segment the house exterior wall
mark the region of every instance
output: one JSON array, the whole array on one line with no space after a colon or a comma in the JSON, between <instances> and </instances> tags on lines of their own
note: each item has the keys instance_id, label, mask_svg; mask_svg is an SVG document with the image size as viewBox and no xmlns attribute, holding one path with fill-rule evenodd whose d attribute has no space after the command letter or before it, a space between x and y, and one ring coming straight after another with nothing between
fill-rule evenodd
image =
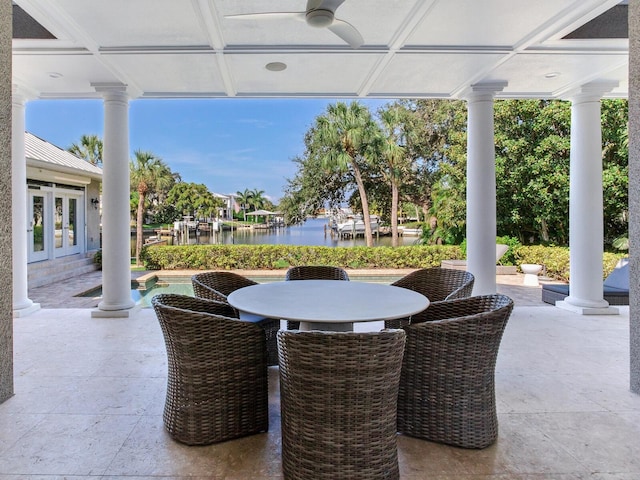
<instances>
[{"instance_id":1,"label":"house exterior wall","mask_svg":"<svg viewBox=\"0 0 640 480\"><path fill-rule=\"evenodd\" d=\"M82 235L81 249L80 253L96 251L101 248L101 208L99 204L92 203L92 198L100 202L101 180L94 178L90 178L81 174L75 175L41 167L31 167L27 166L27 187L33 183L46 182L46 187L50 193L52 188L64 190L69 188L74 189L78 187L82 188L81 210L79 214L83 223L78 233ZM62 173L68 177L80 179L84 182L90 181L89 185L57 183L55 177ZM49 226L45 234L48 238L53 238L52 223L46 220L44 224ZM49 196L49 202L47 210L53 216L53 196ZM29 263L40 262L47 259L29 257ZM51 249L48 260L55 258L56 253ZM28 224L33 220L29 216L29 212L26 212ZM53 245L49 245L50 250Z\"/></svg>"},{"instance_id":2,"label":"house exterior wall","mask_svg":"<svg viewBox=\"0 0 640 480\"><path fill-rule=\"evenodd\" d=\"M10 0L0 0L0 169L3 173L0 177L0 277L6 279L12 279L12 215L11 211L12 197L11 179L12 163L12 150L11 146L12 126L11 116L12 104L12 6ZM12 305L12 281L4 281L0 286L0 402L4 401L13 395L13 328Z\"/></svg>"},{"instance_id":3,"label":"house exterior wall","mask_svg":"<svg viewBox=\"0 0 640 480\"><path fill-rule=\"evenodd\" d=\"M88 185L86 189L86 250L89 252L98 250L101 248L100 241L100 206L96 207L92 204L91 199L100 199L100 182L96 180L92 180L91 184Z\"/></svg>"},{"instance_id":4,"label":"house exterior wall","mask_svg":"<svg viewBox=\"0 0 640 480\"><path fill-rule=\"evenodd\" d=\"M630 219L629 223L630 257L630 371L630 385L633 392L640 393L640 191L637 187L640 183L640 2L632 1L629 5L629 137L629 203Z\"/></svg>"}]
</instances>

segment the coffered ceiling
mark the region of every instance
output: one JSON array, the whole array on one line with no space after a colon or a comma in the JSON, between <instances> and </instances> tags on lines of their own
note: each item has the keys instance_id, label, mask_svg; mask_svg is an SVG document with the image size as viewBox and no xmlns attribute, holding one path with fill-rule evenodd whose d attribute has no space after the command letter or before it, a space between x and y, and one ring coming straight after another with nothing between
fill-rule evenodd
<instances>
[{"instance_id":1,"label":"coffered ceiling","mask_svg":"<svg viewBox=\"0 0 640 480\"><path fill-rule=\"evenodd\" d=\"M488 82L507 82L498 98L564 98L585 82L618 82L609 96L627 96L628 42L626 31L626 3L613 0L349 0L309 0L310 6L323 8L337 2L335 17L351 24L362 35L363 44L355 49L327 27L316 28L292 16L276 15L252 16L237 15L270 12L304 12L308 4L301 0L14 0L13 82L36 98L97 98L96 84L125 84L132 98L211 97L269 97L384 98L417 97L458 98L473 84Z\"/></svg>"}]
</instances>

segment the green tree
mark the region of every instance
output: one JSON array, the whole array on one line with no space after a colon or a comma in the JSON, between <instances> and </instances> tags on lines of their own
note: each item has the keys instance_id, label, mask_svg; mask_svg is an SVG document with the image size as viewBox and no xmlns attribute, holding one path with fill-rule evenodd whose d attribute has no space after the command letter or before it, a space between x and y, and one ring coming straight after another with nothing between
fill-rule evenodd
<instances>
[{"instance_id":1,"label":"green tree","mask_svg":"<svg viewBox=\"0 0 640 480\"><path fill-rule=\"evenodd\" d=\"M246 188L243 192L237 191L236 194L236 200L240 206L243 212L243 220L246 221L246 212L247 208L251 205L253 192Z\"/></svg>"},{"instance_id":2,"label":"green tree","mask_svg":"<svg viewBox=\"0 0 640 480\"><path fill-rule=\"evenodd\" d=\"M264 196L264 190L260 190L256 188L256 189L251 190L251 193L249 201L250 206L255 210L262 209L264 206L266 200Z\"/></svg>"},{"instance_id":3,"label":"green tree","mask_svg":"<svg viewBox=\"0 0 640 480\"><path fill-rule=\"evenodd\" d=\"M71 153L85 160L93 165L101 167L102 165L103 151L103 141L96 135L82 135L78 143L74 143L66 149Z\"/></svg>"},{"instance_id":4,"label":"green tree","mask_svg":"<svg viewBox=\"0 0 640 480\"><path fill-rule=\"evenodd\" d=\"M516 237L523 243L551 242L566 245L568 241L569 160L570 152L570 106L569 102L540 100L505 100L496 102L494 107L496 152L497 222L498 234Z\"/></svg>"},{"instance_id":5,"label":"green tree","mask_svg":"<svg viewBox=\"0 0 640 480\"><path fill-rule=\"evenodd\" d=\"M398 246L398 216L400 188L411 170L411 161L408 157L405 146L407 142L407 132L404 126L403 110L397 106L391 106L379 112L383 135L381 157L385 163L383 171L383 175L391 187L391 205L390 218L392 241L392 246Z\"/></svg>"},{"instance_id":6,"label":"green tree","mask_svg":"<svg viewBox=\"0 0 640 480\"><path fill-rule=\"evenodd\" d=\"M365 237L367 246L373 246L373 240L368 199L362 174L362 164L369 164L373 162L376 149L376 143L380 141L379 128L368 109L356 101L348 105L343 102L339 102L328 106L325 114L316 118L314 128L314 134L310 147L312 151L322 159L324 167L328 170L340 173L348 172L353 175L360 198L365 229Z\"/></svg>"},{"instance_id":7,"label":"green tree","mask_svg":"<svg viewBox=\"0 0 640 480\"><path fill-rule=\"evenodd\" d=\"M605 243L607 247L611 245L614 249L620 248L621 243L615 240L622 238L628 240L628 196L629 174L628 160L629 156L628 147L628 101L620 99L606 99L601 102L602 129L603 143L603 159L604 223Z\"/></svg>"},{"instance_id":8,"label":"green tree","mask_svg":"<svg viewBox=\"0 0 640 480\"><path fill-rule=\"evenodd\" d=\"M148 195L158 189L162 189L174 182L174 177L169 167L161 159L150 152L138 150L134 152L134 157L130 162L130 171L131 187L137 193L138 199L136 222L136 265L141 265L140 254L143 244L143 228L146 209L146 199Z\"/></svg>"},{"instance_id":9,"label":"green tree","mask_svg":"<svg viewBox=\"0 0 640 480\"><path fill-rule=\"evenodd\" d=\"M335 171L327 171L320 156L313 154L308 148L303 157L293 157L292 161L297 164L297 170L293 179L287 179L287 184L284 189L284 195L280 202L279 209L283 214L286 225L290 225L302 223L308 215L313 215L325 207L331 209L337 207L345 201L345 191L348 181L345 174ZM305 138L307 142L311 136L308 132Z\"/></svg>"},{"instance_id":10,"label":"green tree","mask_svg":"<svg viewBox=\"0 0 640 480\"><path fill-rule=\"evenodd\" d=\"M413 140L409 145L411 157L415 159L413 182L409 182L405 185L406 199L421 206L422 210L430 216L428 224L423 231L425 243L437 243L458 244L465 238L466 222L466 129L467 114L466 105L463 101L423 100L407 100L400 102L412 118Z\"/></svg>"},{"instance_id":11,"label":"green tree","mask_svg":"<svg viewBox=\"0 0 640 480\"><path fill-rule=\"evenodd\" d=\"M201 184L180 182L175 184L168 194L166 200L167 203L172 205L178 214L191 216L195 219L214 216L218 208L223 207L223 202L212 194L205 185Z\"/></svg>"}]
</instances>

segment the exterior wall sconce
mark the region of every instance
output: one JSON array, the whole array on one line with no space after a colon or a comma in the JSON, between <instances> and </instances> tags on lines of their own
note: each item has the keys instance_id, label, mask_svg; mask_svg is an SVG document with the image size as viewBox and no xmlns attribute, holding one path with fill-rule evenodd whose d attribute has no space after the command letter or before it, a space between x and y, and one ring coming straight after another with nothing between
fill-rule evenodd
<instances>
[{"instance_id":1,"label":"exterior wall sconce","mask_svg":"<svg viewBox=\"0 0 640 480\"><path fill-rule=\"evenodd\" d=\"M99 199L97 198L91 198L90 203L91 201L92 206L96 209L98 209L99 201Z\"/></svg>"}]
</instances>

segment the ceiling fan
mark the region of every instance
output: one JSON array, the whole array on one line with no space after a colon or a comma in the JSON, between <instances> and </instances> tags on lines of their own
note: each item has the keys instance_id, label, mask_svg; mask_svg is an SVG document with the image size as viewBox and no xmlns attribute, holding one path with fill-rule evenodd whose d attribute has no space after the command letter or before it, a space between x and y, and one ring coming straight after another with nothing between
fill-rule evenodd
<instances>
[{"instance_id":1,"label":"ceiling fan","mask_svg":"<svg viewBox=\"0 0 640 480\"><path fill-rule=\"evenodd\" d=\"M270 12L230 15L224 17L228 19L274 19L291 18L304 21L309 25L315 27L328 29L347 43L353 48L359 48L364 42L363 38L356 28L348 22L335 17L335 12L338 7L343 4L345 0L308 0L306 10L302 12Z\"/></svg>"}]
</instances>

